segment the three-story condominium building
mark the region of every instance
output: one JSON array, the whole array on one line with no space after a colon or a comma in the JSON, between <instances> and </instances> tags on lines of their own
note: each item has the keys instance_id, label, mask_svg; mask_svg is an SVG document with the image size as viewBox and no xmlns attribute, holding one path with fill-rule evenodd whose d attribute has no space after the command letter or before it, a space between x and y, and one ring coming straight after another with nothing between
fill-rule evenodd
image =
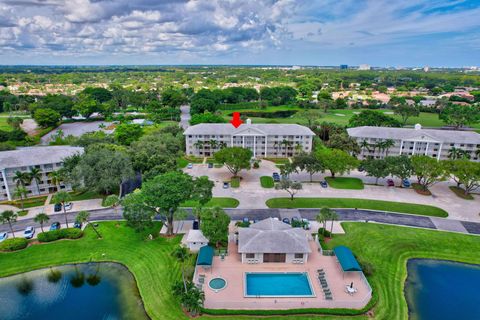
<instances>
[{"instance_id":1,"label":"three-story condominium building","mask_svg":"<svg viewBox=\"0 0 480 320\"><path fill-rule=\"evenodd\" d=\"M367 126L351 128L347 129L349 136L355 138L361 148L360 158L364 159L369 157L378 158L382 158L386 156L403 155L411 156L414 155L425 155L433 157L439 160L449 159L450 154L461 151L462 155L468 155L472 161L479 161L480 134L472 131L461 131L434 129L424 129L418 124L413 128L371 127Z\"/></svg>"},{"instance_id":2,"label":"three-story condominium building","mask_svg":"<svg viewBox=\"0 0 480 320\"><path fill-rule=\"evenodd\" d=\"M63 165L63 159L76 154L80 154L84 151L82 147L62 146L39 146L37 147L28 147L15 150L0 152L0 200L13 200L16 187L21 183L14 180L14 176L17 171L28 174L32 168L36 168L40 170L40 175L38 183L34 180L24 182L27 190L27 196L39 195L57 191L58 186L62 190L71 190L70 186L61 181L56 185L49 174L54 171L59 170Z\"/></svg>"},{"instance_id":3,"label":"three-story condominium building","mask_svg":"<svg viewBox=\"0 0 480 320\"><path fill-rule=\"evenodd\" d=\"M213 155L217 151L225 147L241 147L251 149L254 158L271 157L277 158L284 157L290 157L301 152L310 152L312 149L312 139L315 134L307 127L295 124L253 124L248 119L247 122L236 128L231 124L225 124L209 123L194 125L185 130L184 134L186 141L186 154L201 157L208 157Z\"/></svg>"}]
</instances>

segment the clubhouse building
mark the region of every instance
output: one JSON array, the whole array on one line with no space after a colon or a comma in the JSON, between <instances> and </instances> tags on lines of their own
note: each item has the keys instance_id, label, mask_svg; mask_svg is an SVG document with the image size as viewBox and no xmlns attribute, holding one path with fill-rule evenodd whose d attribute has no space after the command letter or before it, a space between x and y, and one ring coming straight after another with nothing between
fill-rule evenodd
<instances>
[{"instance_id":1,"label":"clubhouse building","mask_svg":"<svg viewBox=\"0 0 480 320\"><path fill-rule=\"evenodd\" d=\"M254 158L263 158L267 157L278 158L290 157L301 152L310 152L312 149L312 141L315 134L307 127L295 124L254 124L248 119L245 123L236 128L231 124L204 123L192 126L186 129L184 133L186 141L186 154L199 157L208 157L213 155L217 151L225 147L241 147L251 149Z\"/></svg>"},{"instance_id":2,"label":"clubhouse building","mask_svg":"<svg viewBox=\"0 0 480 320\"><path fill-rule=\"evenodd\" d=\"M54 192L59 188L62 190L71 190L70 186L61 181L56 185L49 176L51 172L59 170L63 165L63 159L76 154L83 154L83 147L61 146L39 146L33 147L20 148L16 150L4 151L0 152L0 200L13 200L15 191L17 184L14 180L14 176L17 171L28 174L32 168L36 168L40 169L41 176L38 182L38 188L36 181L26 181L27 197Z\"/></svg>"},{"instance_id":3,"label":"clubhouse building","mask_svg":"<svg viewBox=\"0 0 480 320\"><path fill-rule=\"evenodd\" d=\"M362 159L371 157L376 158L382 158L386 156L403 155L411 156L414 155L426 155L441 160L448 159L450 153L454 148L463 152L469 155L472 161L480 161L480 156L477 152L480 147L480 134L472 131L463 131L432 129L424 129L418 124L413 128L371 127L367 126L351 128L347 129L349 136L355 138L361 147L361 152L359 156ZM392 140L392 146L385 148L381 147L381 142Z\"/></svg>"}]
</instances>

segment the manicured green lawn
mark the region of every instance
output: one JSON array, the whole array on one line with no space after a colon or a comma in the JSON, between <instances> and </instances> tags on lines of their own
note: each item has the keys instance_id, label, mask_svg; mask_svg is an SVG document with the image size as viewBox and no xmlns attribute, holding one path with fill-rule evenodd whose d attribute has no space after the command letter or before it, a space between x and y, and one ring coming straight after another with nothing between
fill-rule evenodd
<instances>
[{"instance_id":1,"label":"manicured green lawn","mask_svg":"<svg viewBox=\"0 0 480 320\"><path fill-rule=\"evenodd\" d=\"M186 159L182 157L177 159L177 168L182 169L186 167L187 167L188 163L190 163L189 160Z\"/></svg>"},{"instance_id":2,"label":"manicured green lawn","mask_svg":"<svg viewBox=\"0 0 480 320\"><path fill-rule=\"evenodd\" d=\"M226 197L213 197L208 203L207 201L206 207L214 207L216 206L224 208L234 208L238 207L239 203L238 199ZM199 204L198 203L197 201L196 201L191 200L187 201L180 206L184 207L195 207Z\"/></svg>"},{"instance_id":3,"label":"manicured green lawn","mask_svg":"<svg viewBox=\"0 0 480 320\"><path fill-rule=\"evenodd\" d=\"M378 296L378 301L374 309L374 319L408 319L407 305L404 296L404 282L406 278L406 261L411 258L428 258L448 260L471 263L480 263L480 257L478 253L480 249L480 242L478 236L441 232L436 231L374 224L356 223L342 223L347 235L337 235L328 244L328 249L340 245L345 245L350 247L359 260L370 262L374 268L373 275L368 279L374 290L374 294Z\"/></svg>"},{"instance_id":4,"label":"manicured green lawn","mask_svg":"<svg viewBox=\"0 0 480 320\"><path fill-rule=\"evenodd\" d=\"M240 186L240 178L238 177L232 177L230 183L230 187L235 188L239 188Z\"/></svg>"},{"instance_id":5,"label":"manicured green lawn","mask_svg":"<svg viewBox=\"0 0 480 320\"><path fill-rule=\"evenodd\" d=\"M278 165L283 165L291 162L289 160L288 158L266 158L263 160L265 160L273 162Z\"/></svg>"},{"instance_id":6,"label":"manicured green lawn","mask_svg":"<svg viewBox=\"0 0 480 320\"><path fill-rule=\"evenodd\" d=\"M330 177L326 177L325 179L330 187L338 189L354 189L359 190L364 189L364 184L362 180L358 178L344 177L336 177L334 178Z\"/></svg>"},{"instance_id":7,"label":"manicured green lawn","mask_svg":"<svg viewBox=\"0 0 480 320\"><path fill-rule=\"evenodd\" d=\"M126 265L133 274L135 278L146 309L152 319L188 319L182 311L177 301L172 295L170 289L172 284L180 279L179 265L171 256L172 250L180 243L180 237L147 240L149 233L158 234L161 225L157 222L153 229L138 233L125 226L125 222L101 222L98 227L104 238L98 240L91 229L87 228L83 239L71 241L58 241L53 243L33 246L16 253L0 253L0 277L56 265L96 261L114 261ZM371 319L408 319L407 307L403 294L403 288L406 275L406 261L411 258L427 258L444 259L472 263L480 263L480 242L476 236L375 224L355 223L343 223L346 235L337 235L327 244L329 249L341 244L350 247L359 260L370 262L375 270L368 280L373 287L376 302ZM318 317L311 315L300 316L254 317L232 316L220 318L233 320L248 319L302 320L313 319L350 319L354 317ZM198 319L220 319L212 316L203 316ZM354 319L368 319L365 315Z\"/></svg>"},{"instance_id":8,"label":"manicured green lawn","mask_svg":"<svg viewBox=\"0 0 480 320\"><path fill-rule=\"evenodd\" d=\"M262 187L265 188L273 188L274 186L274 181L272 177L270 176L264 176L260 177L260 182Z\"/></svg>"},{"instance_id":9,"label":"manicured green lawn","mask_svg":"<svg viewBox=\"0 0 480 320\"><path fill-rule=\"evenodd\" d=\"M30 208L44 205L47 198L47 196L41 196L39 197L34 197L23 200L24 206L24 208ZM13 201L4 201L0 203L5 204L12 205L19 208L23 207L22 206L20 200L17 200Z\"/></svg>"},{"instance_id":10,"label":"manicured green lawn","mask_svg":"<svg viewBox=\"0 0 480 320\"><path fill-rule=\"evenodd\" d=\"M293 201L288 198L273 198L266 201L267 206L270 208L319 208L323 207L338 208L353 208L377 210L420 215L443 217L447 217L448 213L444 210L437 207L426 205L407 203L364 199L342 198L294 198Z\"/></svg>"}]
</instances>

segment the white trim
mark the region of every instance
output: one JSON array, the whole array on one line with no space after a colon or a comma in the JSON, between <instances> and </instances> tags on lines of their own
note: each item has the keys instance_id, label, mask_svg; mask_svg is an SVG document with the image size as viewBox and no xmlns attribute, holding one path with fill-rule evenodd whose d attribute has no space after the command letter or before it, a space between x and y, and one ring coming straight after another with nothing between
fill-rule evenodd
<instances>
[{"instance_id":1,"label":"white trim","mask_svg":"<svg viewBox=\"0 0 480 320\"><path fill-rule=\"evenodd\" d=\"M7 195L8 201L12 201L11 195L10 192L6 175L6 169L2 169L2 171L1 172L5 187L5 188Z\"/></svg>"},{"instance_id":2,"label":"white trim","mask_svg":"<svg viewBox=\"0 0 480 320\"><path fill-rule=\"evenodd\" d=\"M440 157L442 149L443 143L440 143L440 145L437 156L437 160L440 160Z\"/></svg>"},{"instance_id":3,"label":"white trim","mask_svg":"<svg viewBox=\"0 0 480 320\"><path fill-rule=\"evenodd\" d=\"M399 155L403 154L402 153L402 149L404 144L404 140L401 140L400 148Z\"/></svg>"}]
</instances>

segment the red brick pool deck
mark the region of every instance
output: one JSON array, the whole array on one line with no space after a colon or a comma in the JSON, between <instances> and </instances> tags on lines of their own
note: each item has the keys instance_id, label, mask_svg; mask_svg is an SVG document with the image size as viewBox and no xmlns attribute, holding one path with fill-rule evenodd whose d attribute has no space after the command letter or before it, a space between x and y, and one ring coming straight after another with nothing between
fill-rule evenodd
<instances>
[{"instance_id":1,"label":"red brick pool deck","mask_svg":"<svg viewBox=\"0 0 480 320\"><path fill-rule=\"evenodd\" d=\"M204 308L212 309L285 309L314 308L342 308L359 309L365 306L371 298L371 292L361 273L355 272L349 272L343 273L335 256L324 256L319 252L316 244L313 240L309 241L312 252L309 255L307 264L273 263L247 264L241 264L241 255L237 253L237 245L233 242L229 242L229 255L222 261L220 257L214 257L212 269L206 269L197 266L194 279L197 284L199 274L206 276L203 287L205 294ZM308 272L309 278L314 291L315 297L304 297L248 298L244 297L244 272ZM333 300L325 300L322 289L317 277L317 270L322 268L325 272L328 284L333 296ZM217 292L208 287L208 282L214 277L221 277L227 281L227 287ZM357 292L351 295L345 292L345 286L351 284L353 282Z\"/></svg>"}]
</instances>

